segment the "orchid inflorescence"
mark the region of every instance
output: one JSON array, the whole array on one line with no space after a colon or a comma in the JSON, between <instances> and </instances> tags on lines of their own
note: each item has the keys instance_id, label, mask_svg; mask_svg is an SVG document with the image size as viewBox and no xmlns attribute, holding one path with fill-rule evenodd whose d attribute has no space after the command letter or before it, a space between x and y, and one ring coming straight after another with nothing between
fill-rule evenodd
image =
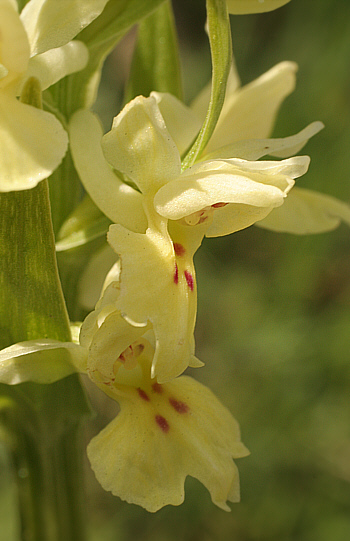
<instances>
[{"instance_id":1,"label":"orchid inflorescence","mask_svg":"<svg viewBox=\"0 0 350 541\"><path fill-rule=\"evenodd\" d=\"M239 478L234 459L250 454L241 441L238 423L208 388L183 372L189 367L200 367L204 364L195 356L194 334L197 309L197 287L193 257L205 237L225 236L253 225L274 231L301 234L319 233L335 228L342 221L350 225L350 206L332 197L294 185L307 172L310 158L298 153L324 126L317 121L284 138L270 138L279 108L295 87L297 66L292 62L281 62L249 84L242 87L233 61L228 57L225 101L216 103L214 82L206 87L189 106L170 93L155 88L148 96L136 95L114 119L111 130L104 134L98 115L90 111L93 81L97 88L100 65L94 67L96 77L86 77L89 98L73 110L64 123L54 108L44 110L27 102L28 85L39 94L64 78L91 68L94 51L83 29L89 30L114 0L62 2L60 10L54 0L30 0L19 15L16 0L0 0L0 190L6 192L31 189L58 169L68 147L81 182L94 204L112 223L106 236L116 261L108 273L95 308L84 318L76 341L60 341L48 336L16 343L0 351L0 381L11 386L30 381L48 385L75 372L86 374L101 391L120 404L120 413L88 445L87 452L91 465L102 487L130 503L135 503L153 512L168 504L177 505L183 502L185 477L189 475L197 478L207 487L215 504L228 511L227 502L239 502ZM289 0L227 0L228 11L233 14L265 12L286 4ZM226 3L212 0L207 4L214 13L208 25L209 38L213 41L213 19ZM215 125L205 132L206 121L216 107ZM163 2L139 2L153 12Z\"/></svg>"}]
</instances>

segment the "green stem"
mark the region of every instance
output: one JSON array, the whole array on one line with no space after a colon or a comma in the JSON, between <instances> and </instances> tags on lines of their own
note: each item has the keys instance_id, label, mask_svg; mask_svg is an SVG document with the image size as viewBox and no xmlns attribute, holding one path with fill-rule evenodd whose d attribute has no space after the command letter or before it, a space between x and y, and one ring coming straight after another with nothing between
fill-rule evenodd
<instances>
[{"instance_id":1,"label":"green stem","mask_svg":"<svg viewBox=\"0 0 350 541\"><path fill-rule=\"evenodd\" d=\"M85 537L83 513L83 484L81 468L82 442L78 441L80 421L90 413L78 376L74 374L49 385L22 383L14 386L0 385L0 418L15 468L18 490L22 541L83 541ZM67 341L71 339L69 320L58 274L47 180L43 180L33 189L0 194L0 293L2 298L0 304L0 349L21 341L45 338ZM36 80L30 80L21 95L21 101L40 108L41 95Z\"/></svg>"},{"instance_id":2,"label":"green stem","mask_svg":"<svg viewBox=\"0 0 350 541\"><path fill-rule=\"evenodd\" d=\"M82 466L82 451L80 425L78 420L60 421L39 411L35 412L29 407L25 395L22 399L17 396L14 401L9 400L9 407L0 413L5 427L17 483L21 541L86 541L86 533L84 515L84 490ZM21 390L14 389L9 394L23 395Z\"/></svg>"},{"instance_id":3,"label":"green stem","mask_svg":"<svg viewBox=\"0 0 350 541\"><path fill-rule=\"evenodd\" d=\"M78 430L76 426L67 433L53 441L52 437L48 438L42 433L33 438L23 433L21 437L21 445L13 454L14 463L16 468L19 499L19 507L22 541L83 541L85 537L85 530L82 518L82 483L77 450Z\"/></svg>"}]
</instances>

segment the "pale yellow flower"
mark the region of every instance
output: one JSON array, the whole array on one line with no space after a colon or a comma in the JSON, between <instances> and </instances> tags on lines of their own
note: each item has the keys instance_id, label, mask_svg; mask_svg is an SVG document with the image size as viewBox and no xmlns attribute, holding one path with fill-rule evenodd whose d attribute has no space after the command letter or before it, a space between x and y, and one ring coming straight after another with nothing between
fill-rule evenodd
<instances>
[{"instance_id":1,"label":"pale yellow flower","mask_svg":"<svg viewBox=\"0 0 350 541\"><path fill-rule=\"evenodd\" d=\"M230 232L240 229L267 215L273 208L282 204L296 177L306 172L309 160L306 156L278 162L252 162L238 159L210 160L199 163L181 174L180 152L192 141L199 124L190 120L195 117L183 104L169 95L162 95L162 106L168 118L172 118L172 132L168 131L159 107L159 95L153 93L149 98L139 97L130 102L114 120L112 130L104 136L96 118L89 111L80 111L73 116L70 127L70 136L73 159L82 181L93 200L117 224L110 227L108 240L121 259L120 295L117 302L118 310L128 325L141 328L151 323L157 341L151 375L163 383L182 373L193 359L193 335L196 313L196 285L193 256L212 220L215 211L230 203L236 210L226 224ZM121 180L121 175L136 187L130 187ZM110 167L119 172L119 178Z\"/></svg>"},{"instance_id":2,"label":"pale yellow flower","mask_svg":"<svg viewBox=\"0 0 350 541\"><path fill-rule=\"evenodd\" d=\"M209 490L213 502L226 511L230 510L227 502L236 502L240 499L238 470L233 460L250 454L241 442L238 424L229 411L225 408L208 388L191 378L183 376L161 386L151 375L154 336L149 332L127 345L126 349L107 363L105 357L92 358L86 348L72 343L63 343L52 340L35 340L14 345L0 352L0 382L13 385L29 381L40 383L52 383L76 371L87 374L99 388L120 405L120 413L88 444L87 453L93 470L102 487L130 503L141 505L149 511L154 512L166 505L180 505L184 499L184 483L188 475L197 478Z\"/></svg>"},{"instance_id":3,"label":"pale yellow flower","mask_svg":"<svg viewBox=\"0 0 350 541\"><path fill-rule=\"evenodd\" d=\"M130 503L141 505L149 511L154 512L166 505L180 505L184 499L184 483L187 475L197 478L209 490L213 502L226 511L230 510L226 502L239 502L239 481L238 470L232 459L250 454L241 442L238 424L227 409L222 405L209 389L190 377L182 376L162 385L151 378L150 367L152 361L153 349L145 336L130 346L120 358L115 361L113 380L108 380L95 369L95 378L100 388L119 403L121 410L117 417L88 444L87 452L92 468L102 487Z\"/></svg>"},{"instance_id":4,"label":"pale yellow flower","mask_svg":"<svg viewBox=\"0 0 350 541\"><path fill-rule=\"evenodd\" d=\"M41 180L48 177L60 163L67 149L68 140L66 132L54 115L20 102L17 98L25 81L30 77L38 79L43 90L70 73L80 70L87 64L88 52L84 44L78 41L70 41L80 30L101 12L107 0L90 0L86 3L79 0L30 0L19 16L17 4L14 0L0 0L0 145L1 149L0 166L0 191L22 190L34 187Z\"/></svg>"},{"instance_id":5,"label":"pale yellow flower","mask_svg":"<svg viewBox=\"0 0 350 541\"><path fill-rule=\"evenodd\" d=\"M238 73L233 64L229 77L224 105L215 130L200 160L234 156L248 160L256 160L266 155L286 158L299 152L312 136L319 132L323 127L322 122L313 122L297 134L289 137L273 139L270 138L278 111L283 101L295 89L297 66L294 62L281 62L251 83L241 87ZM286 232L296 234L305 234L320 233L334 229L343 221L350 226L350 209L349 205L330 196L295 186L289 193L282 206L276 207L264 218L255 221L255 225L278 232ZM232 211L226 206L215 212L213 222L205 236L215 236L227 234L226 215ZM191 107L198 117L204 120L210 96L210 83L197 97ZM162 105L163 98L159 94L159 105L163 115L166 115L167 108Z\"/></svg>"},{"instance_id":6,"label":"pale yellow flower","mask_svg":"<svg viewBox=\"0 0 350 541\"><path fill-rule=\"evenodd\" d=\"M186 291L178 293L176 284L170 283L165 285L159 284L159 297L151 298L156 295L153 282L150 296L147 291L147 270L140 273L135 277L132 266L125 271L126 288L131 287L130 298L135 290L136 301L143 303L150 318L143 324L136 324L130 321L126 316L122 317L120 307L120 261L113 266L106 279L101 297L94 310L87 317L83 323L80 334L80 344L89 350L89 366L92 371L97 365L100 372L104 374L107 378L111 378L115 361L131 344L144 335L146 331L153 328L155 333L155 353L152 360L152 377L157 377L160 382L168 381L185 370L189 364L194 367L203 365L193 354L194 350L193 334L195 317L195 313L189 315L189 306L194 310L196 306L196 297L195 292L191 292L190 303L186 298ZM140 294L137 280L146 279L144 295ZM170 297L175 294L179 297L173 314L174 302ZM159 298L164 301L160 307ZM158 264L158 259L153 264Z\"/></svg>"},{"instance_id":7,"label":"pale yellow flower","mask_svg":"<svg viewBox=\"0 0 350 541\"><path fill-rule=\"evenodd\" d=\"M227 0L227 4L229 13L234 14L245 14L266 12L274 10L288 3L291 0Z\"/></svg>"}]
</instances>

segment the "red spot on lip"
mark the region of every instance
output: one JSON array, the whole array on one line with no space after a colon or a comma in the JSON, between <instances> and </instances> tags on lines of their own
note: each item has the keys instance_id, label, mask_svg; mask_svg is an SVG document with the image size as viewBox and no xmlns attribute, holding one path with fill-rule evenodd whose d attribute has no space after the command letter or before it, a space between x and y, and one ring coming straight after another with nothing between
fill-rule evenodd
<instances>
[{"instance_id":1,"label":"red spot on lip","mask_svg":"<svg viewBox=\"0 0 350 541\"><path fill-rule=\"evenodd\" d=\"M178 267L176 263L175 264L174 280L175 285L176 284L178 284L178 278L179 280L178 273Z\"/></svg>"},{"instance_id":2,"label":"red spot on lip","mask_svg":"<svg viewBox=\"0 0 350 541\"><path fill-rule=\"evenodd\" d=\"M146 401L150 401L150 399L146 392L140 388L137 389L139 395L142 399Z\"/></svg>"},{"instance_id":3,"label":"red spot on lip","mask_svg":"<svg viewBox=\"0 0 350 541\"><path fill-rule=\"evenodd\" d=\"M152 385L152 387L153 391L159 394L162 394L163 390L162 386L158 383L157 382Z\"/></svg>"},{"instance_id":4,"label":"red spot on lip","mask_svg":"<svg viewBox=\"0 0 350 541\"><path fill-rule=\"evenodd\" d=\"M185 270L184 273L186 280L187 284L191 291L193 291L194 287L194 280L192 275L189 271Z\"/></svg>"},{"instance_id":5,"label":"red spot on lip","mask_svg":"<svg viewBox=\"0 0 350 541\"><path fill-rule=\"evenodd\" d=\"M160 415L156 415L155 418L156 422L163 432L166 433L169 431L169 425L167 421L164 417Z\"/></svg>"},{"instance_id":6,"label":"red spot on lip","mask_svg":"<svg viewBox=\"0 0 350 541\"><path fill-rule=\"evenodd\" d=\"M126 361L125 355L128 354L133 354L133 348L131 344L126 350L121 353L117 360L123 363L127 362Z\"/></svg>"},{"instance_id":7,"label":"red spot on lip","mask_svg":"<svg viewBox=\"0 0 350 541\"><path fill-rule=\"evenodd\" d=\"M218 202L220 203L218 203L211 205L213 209L214 208L220 208L225 206L229 203Z\"/></svg>"},{"instance_id":8,"label":"red spot on lip","mask_svg":"<svg viewBox=\"0 0 350 541\"><path fill-rule=\"evenodd\" d=\"M182 244L178 243L174 243L174 250L176 255L179 256L183 256L185 254L186 250Z\"/></svg>"},{"instance_id":9,"label":"red spot on lip","mask_svg":"<svg viewBox=\"0 0 350 541\"><path fill-rule=\"evenodd\" d=\"M186 413L189 411L189 406L185 403L177 400L173 398L170 398L169 401L170 405L179 413L181 414Z\"/></svg>"},{"instance_id":10,"label":"red spot on lip","mask_svg":"<svg viewBox=\"0 0 350 541\"><path fill-rule=\"evenodd\" d=\"M200 220L199 218L198 224L202 224L203 223L208 219L208 215L206 215L203 213L205 215L201 215Z\"/></svg>"}]
</instances>

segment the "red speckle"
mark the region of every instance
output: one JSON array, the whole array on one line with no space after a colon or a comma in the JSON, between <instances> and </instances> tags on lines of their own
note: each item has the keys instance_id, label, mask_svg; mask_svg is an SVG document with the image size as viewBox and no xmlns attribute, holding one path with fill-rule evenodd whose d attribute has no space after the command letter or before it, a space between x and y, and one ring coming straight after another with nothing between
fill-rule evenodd
<instances>
[{"instance_id":1,"label":"red speckle","mask_svg":"<svg viewBox=\"0 0 350 541\"><path fill-rule=\"evenodd\" d=\"M129 356L133 354L133 348L131 344L128 348L121 353L117 360L124 364L126 361L126 360L125 356L128 355L130 355Z\"/></svg>"},{"instance_id":2,"label":"red speckle","mask_svg":"<svg viewBox=\"0 0 350 541\"><path fill-rule=\"evenodd\" d=\"M225 206L229 203L218 202L220 203L218 203L211 205L213 209L214 208L220 208Z\"/></svg>"},{"instance_id":3,"label":"red speckle","mask_svg":"<svg viewBox=\"0 0 350 541\"><path fill-rule=\"evenodd\" d=\"M184 273L186 280L187 284L191 291L193 291L194 287L194 282L192 274L189 271L185 270Z\"/></svg>"},{"instance_id":4,"label":"red speckle","mask_svg":"<svg viewBox=\"0 0 350 541\"><path fill-rule=\"evenodd\" d=\"M163 389L161 385L160 384L156 382L152 386L153 391L159 394L162 394L163 393Z\"/></svg>"},{"instance_id":5,"label":"red speckle","mask_svg":"<svg viewBox=\"0 0 350 541\"><path fill-rule=\"evenodd\" d=\"M176 284L178 284L178 278L179 280L178 273L178 267L176 263L175 264L174 280L175 285Z\"/></svg>"},{"instance_id":6,"label":"red speckle","mask_svg":"<svg viewBox=\"0 0 350 541\"><path fill-rule=\"evenodd\" d=\"M189 407L186 403L175 400L177 399L171 398L170 397L169 402L174 409L179 413L181 414L186 413L189 411Z\"/></svg>"},{"instance_id":7,"label":"red speckle","mask_svg":"<svg viewBox=\"0 0 350 541\"><path fill-rule=\"evenodd\" d=\"M142 399L146 401L150 401L150 399L146 392L140 388L137 389L139 395Z\"/></svg>"},{"instance_id":8,"label":"red speckle","mask_svg":"<svg viewBox=\"0 0 350 541\"><path fill-rule=\"evenodd\" d=\"M186 250L182 244L178 243L174 243L174 250L176 255L179 256L183 256L185 254Z\"/></svg>"},{"instance_id":9,"label":"red speckle","mask_svg":"<svg viewBox=\"0 0 350 541\"><path fill-rule=\"evenodd\" d=\"M160 415L156 415L155 418L156 422L163 432L166 433L169 431L169 425L166 419Z\"/></svg>"}]
</instances>

